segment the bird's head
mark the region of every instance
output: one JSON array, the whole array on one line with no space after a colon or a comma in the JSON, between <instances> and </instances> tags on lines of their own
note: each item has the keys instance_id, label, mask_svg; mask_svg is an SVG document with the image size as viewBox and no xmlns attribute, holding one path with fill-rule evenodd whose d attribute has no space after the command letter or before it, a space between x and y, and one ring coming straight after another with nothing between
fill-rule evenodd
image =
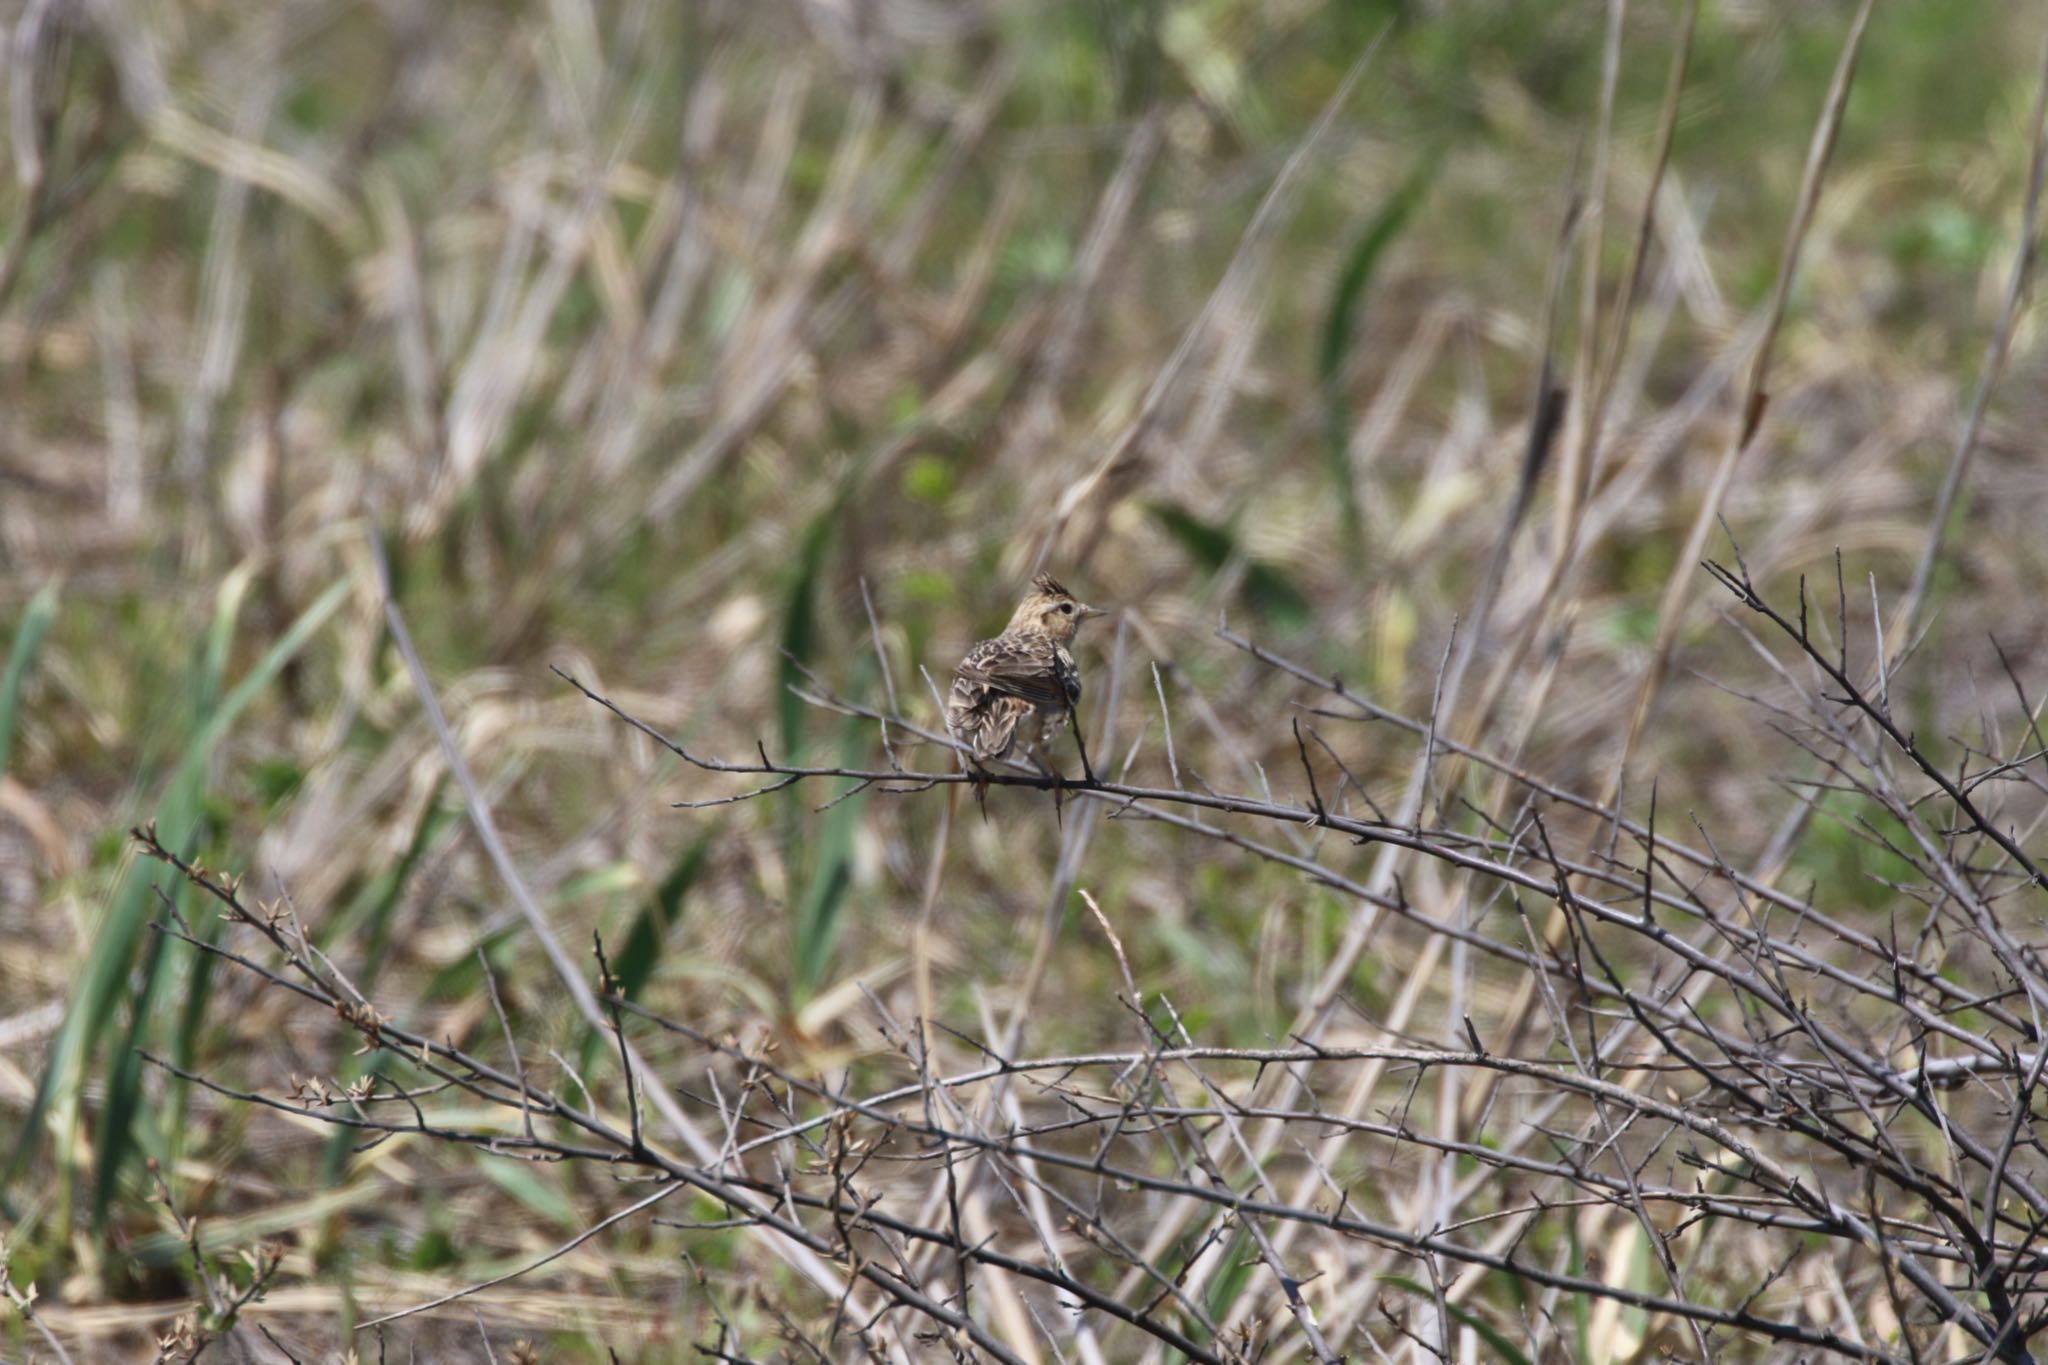
<instances>
[{"instance_id":1,"label":"bird's head","mask_svg":"<svg viewBox=\"0 0 2048 1365\"><path fill-rule=\"evenodd\" d=\"M1062 643L1071 642L1083 620L1106 614L1105 609L1083 603L1048 574L1040 573L1033 578L1031 590L1018 605L1007 627L1008 631L1029 630L1041 632Z\"/></svg>"}]
</instances>

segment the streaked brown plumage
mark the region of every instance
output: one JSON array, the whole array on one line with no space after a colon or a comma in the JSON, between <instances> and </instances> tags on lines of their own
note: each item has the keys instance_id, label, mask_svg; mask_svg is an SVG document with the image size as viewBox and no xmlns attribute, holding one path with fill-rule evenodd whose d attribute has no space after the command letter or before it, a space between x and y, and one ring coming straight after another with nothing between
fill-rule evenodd
<instances>
[{"instance_id":1,"label":"streaked brown plumage","mask_svg":"<svg viewBox=\"0 0 2048 1365\"><path fill-rule=\"evenodd\" d=\"M1064 727L1081 694L1080 676L1068 648L1082 622L1104 611L1083 603L1047 574L1034 577L1032 590L1018 605L1002 635L976 644L960 662L948 701L947 721L950 732L969 752L976 765L999 761L1022 748L1042 760L1042 749Z\"/></svg>"}]
</instances>

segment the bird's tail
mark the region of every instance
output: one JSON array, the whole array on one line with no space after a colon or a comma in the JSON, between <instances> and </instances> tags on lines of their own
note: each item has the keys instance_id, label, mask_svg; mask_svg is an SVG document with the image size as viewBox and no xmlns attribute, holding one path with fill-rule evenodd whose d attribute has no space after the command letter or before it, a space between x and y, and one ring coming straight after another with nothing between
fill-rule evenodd
<instances>
[{"instance_id":1,"label":"bird's tail","mask_svg":"<svg viewBox=\"0 0 2048 1365\"><path fill-rule=\"evenodd\" d=\"M946 811L948 822L957 809L963 786L972 789L982 821L986 824L986 795L989 785L985 771L975 764L970 764L968 770L968 782L953 784L948 796Z\"/></svg>"}]
</instances>

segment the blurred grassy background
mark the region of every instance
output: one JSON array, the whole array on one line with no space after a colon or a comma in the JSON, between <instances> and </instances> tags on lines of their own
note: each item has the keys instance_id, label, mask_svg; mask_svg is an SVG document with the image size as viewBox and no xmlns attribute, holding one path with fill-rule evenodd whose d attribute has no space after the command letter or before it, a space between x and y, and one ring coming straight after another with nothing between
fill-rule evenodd
<instances>
[{"instance_id":1,"label":"blurred grassy background","mask_svg":"<svg viewBox=\"0 0 2048 1365\"><path fill-rule=\"evenodd\" d=\"M359 1156L325 1132L194 1094L137 1061L139 1046L239 1086L359 1072L330 1026L148 932L172 879L128 851L132 823L297 903L323 948L422 1031L491 1043L481 948L530 1056L591 1050L478 846L382 617L365 524L384 529L401 606L518 860L565 943L602 929L640 999L712 1030L780 1032L821 1066L854 1066L877 1045L856 982L914 1014L908 946L942 798L863 797L814 816L821 794L687 813L668 804L738 790L677 767L560 684L553 663L708 750L868 760L877 734L790 697L801 664L850 697L883 698L862 583L906 713L935 720L925 684L999 623L1038 558L1088 597L1127 609L1084 641L1096 759L1164 780L1163 694L1183 764L1220 788L1296 793L1289 684L1212 637L1217 617L1411 716L1425 716L1454 621L1466 614L1513 490L1542 351L1546 288L1569 190L1593 153L1605 13L1602 6L1213 0L1197 3L305 4L13 5L0 288L0 629L0 1131L14 1280L38 1282L58 1332L121 1359L193 1291L141 1162L154 1156L222 1251L273 1238L289 1255L264 1321L317 1359L354 1319L502 1269L580 1228L605 1193L591 1175L394 1143ZM1770 415L1725 510L1756 571L1905 584L2016 252L2041 18L2027 6L1902 0L1879 7L1780 346ZM1765 300L1849 5L1704 4L1640 305L1565 597L1483 733L1556 782L1597 794L1614 766L1678 548L1732 424L1744 321ZM1119 925L1144 989L1166 991L1205 1038L1249 1044L1281 1035L1346 924L1339 897L1151 824L1101 823L1077 872ZM2027 312L1936 583L1934 635L1901 685L1924 735L1973 722L1992 632L2028 678L2044 659L2038 326ZM1789 804L1773 783L1789 762L1754 712L1707 681L1761 676L1712 592L1696 591L1630 790L1703 820L1724 849L1761 849ZM988 823L958 823L936 911L936 1014L966 1032L1016 1005L1063 837L1044 802L997 791ZM708 1318L663 1229L626 1228L482 1308L494 1332L552 1342L550 1359L687 1359ZM1647 184L1678 5L1632 6L1622 32L1600 286L1611 299ZM1092 1046L1127 1027L1102 943L1075 923L1056 939L1027 1035L1034 1050ZM1848 826L1817 823L1791 877L1882 915L1885 870ZM1480 650L1484 666L1530 614L1555 543L1545 479ZM1374 794L1395 801L1417 744L1383 726L1328 733ZM1382 1017L1421 937L1389 924L1349 986L1360 1017ZM478 1349L468 1313L400 1337L445 1359ZM744 1241L688 1240L712 1276L747 1271ZM1317 114L1380 34L1361 81L1311 146Z\"/></svg>"}]
</instances>

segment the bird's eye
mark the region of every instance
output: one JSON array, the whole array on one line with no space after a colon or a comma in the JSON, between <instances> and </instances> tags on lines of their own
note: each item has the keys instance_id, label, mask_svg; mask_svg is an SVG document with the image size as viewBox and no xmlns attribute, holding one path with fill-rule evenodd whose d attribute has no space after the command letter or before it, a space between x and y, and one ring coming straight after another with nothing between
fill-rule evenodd
<instances>
[{"instance_id":1,"label":"bird's eye","mask_svg":"<svg viewBox=\"0 0 2048 1365\"><path fill-rule=\"evenodd\" d=\"M1063 602L1058 605L1057 610L1064 615L1071 615L1075 609L1071 602Z\"/></svg>"}]
</instances>

